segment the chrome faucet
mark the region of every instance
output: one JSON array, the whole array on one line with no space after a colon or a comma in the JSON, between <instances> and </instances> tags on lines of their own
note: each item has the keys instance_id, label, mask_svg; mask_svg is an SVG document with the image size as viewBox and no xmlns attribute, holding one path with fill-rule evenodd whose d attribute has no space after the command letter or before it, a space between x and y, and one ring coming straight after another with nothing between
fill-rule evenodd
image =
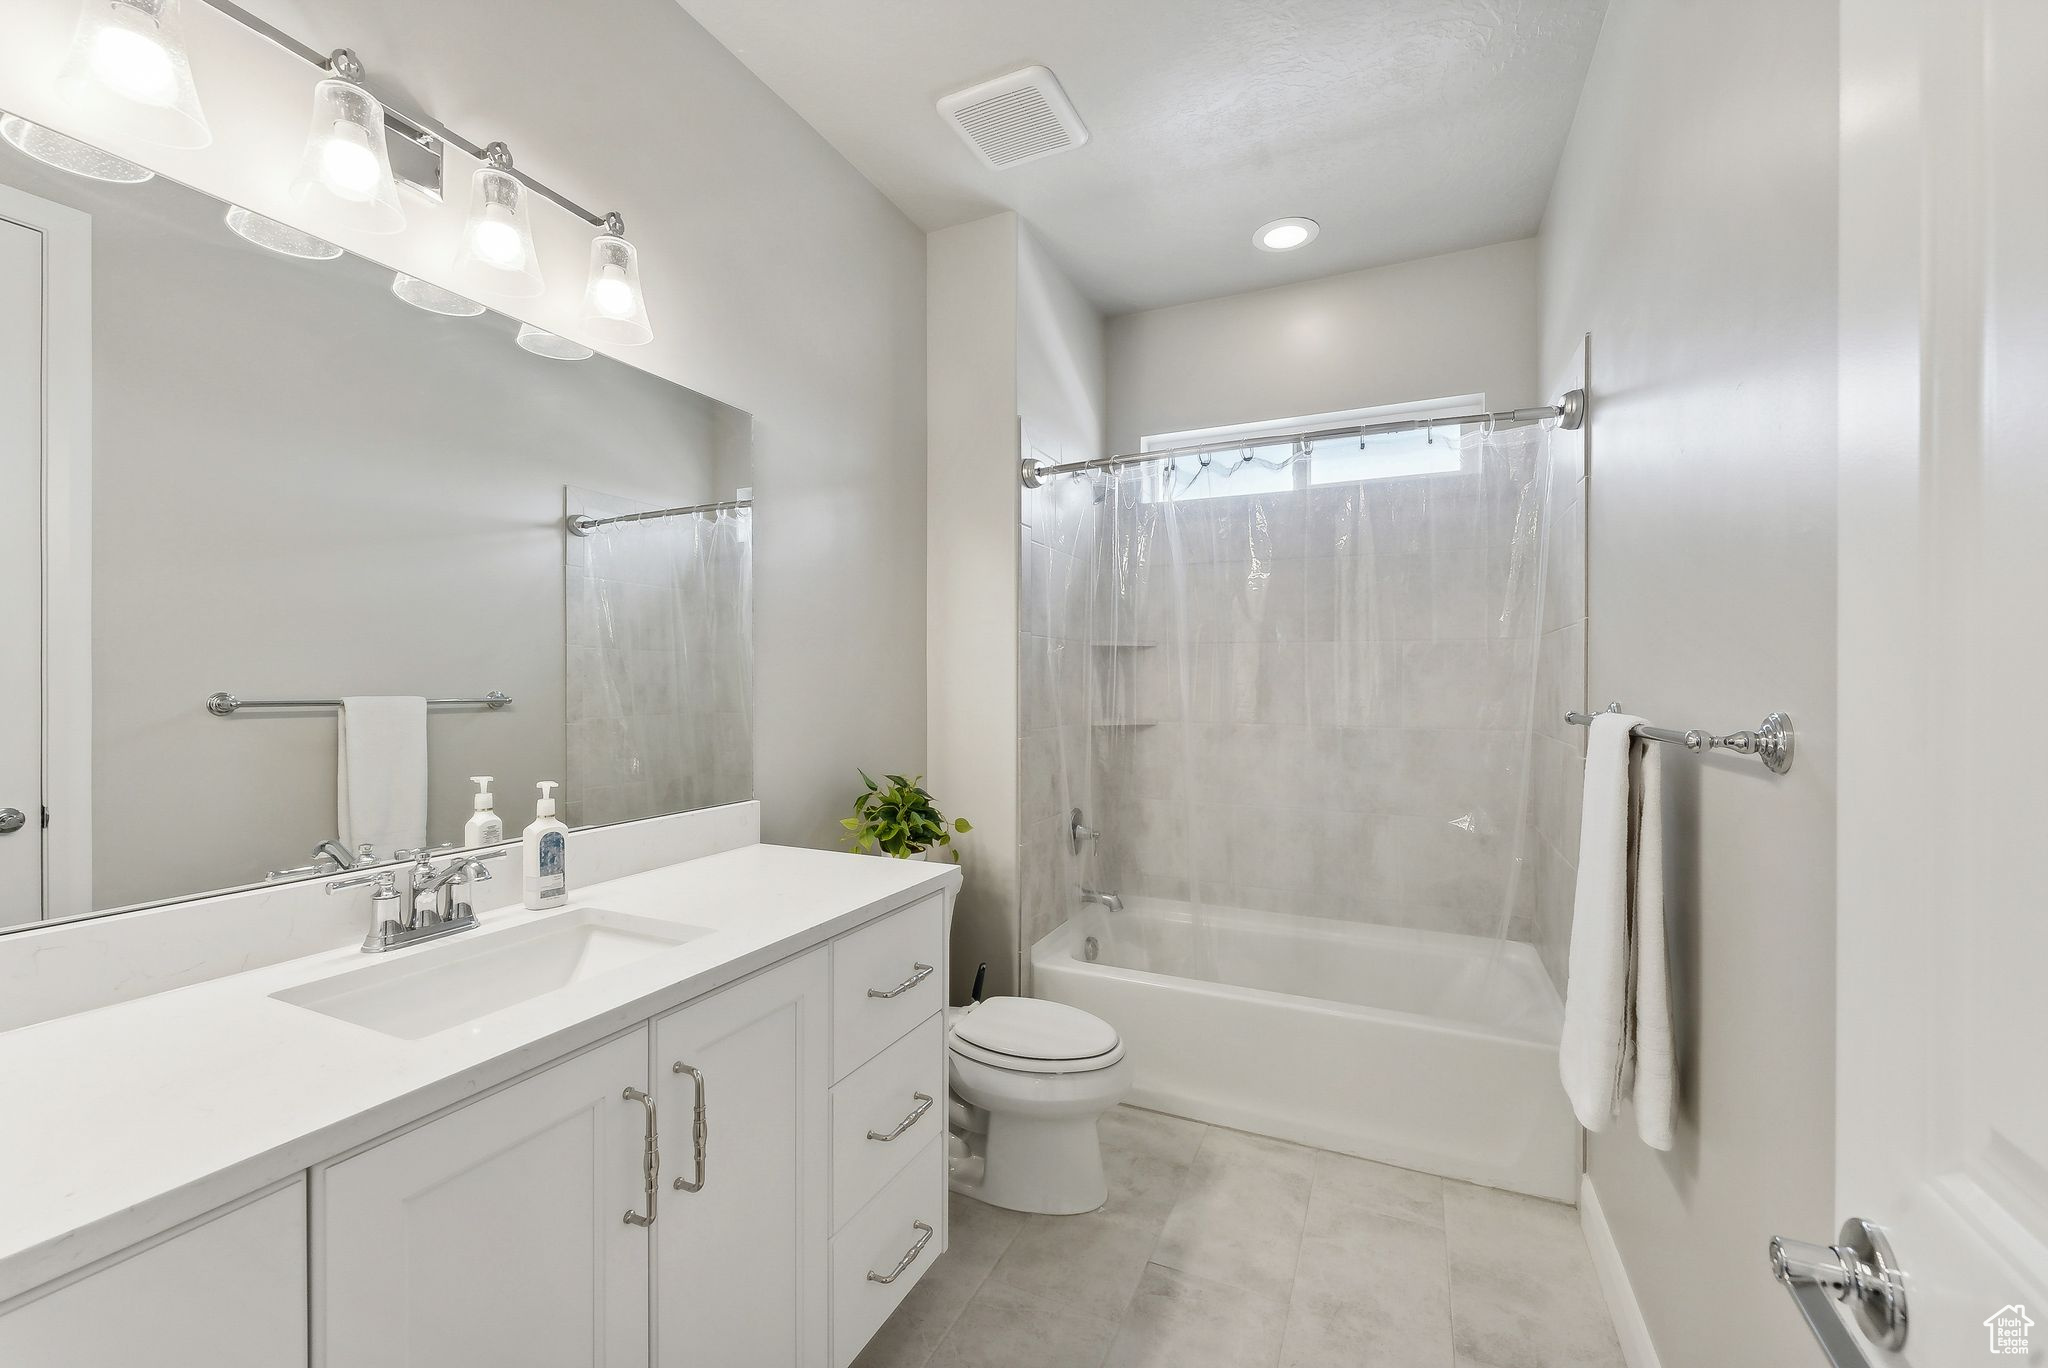
<instances>
[{"instance_id":1,"label":"chrome faucet","mask_svg":"<svg viewBox=\"0 0 2048 1368\"><path fill-rule=\"evenodd\" d=\"M320 841L312 850L313 862L303 866L268 871L266 881L282 881L345 871L375 862L373 848L369 843L359 844L353 857L334 839Z\"/></svg>"},{"instance_id":2,"label":"chrome faucet","mask_svg":"<svg viewBox=\"0 0 2048 1368\"><path fill-rule=\"evenodd\" d=\"M372 927L361 946L365 953L377 953L449 935L479 925L468 898L472 883L492 878L484 862L505 857L511 851L500 849L459 856L437 869L429 851L417 850L410 874L410 899L399 895L396 871L389 869L326 883L328 894L360 886L375 885L372 901Z\"/></svg>"},{"instance_id":3,"label":"chrome faucet","mask_svg":"<svg viewBox=\"0 0 2048 1368\"><path fill-rule=\"evenodd\" d=\"M1080 901L1084 904L1097 904L1103 906L1110 914L1121 914L1124 910L1124 904L1119 894L1112 891L1097 890L1083 887L1080 891Z\"/></svg>"}]
</instances>

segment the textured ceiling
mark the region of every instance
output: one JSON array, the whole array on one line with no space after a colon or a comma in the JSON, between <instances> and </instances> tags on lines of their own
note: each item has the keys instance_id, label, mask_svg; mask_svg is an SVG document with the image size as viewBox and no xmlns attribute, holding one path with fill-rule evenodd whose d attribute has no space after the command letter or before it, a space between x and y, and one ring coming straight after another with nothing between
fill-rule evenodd
<instances>
[{"instance_id":1,"label":"textured ceiling","mask_svg":"<svg viewBox=\"0 0 2048 1368\"><path fill-rule=\"evenodd\" d=\"M1029 221L1094 302L1114 314L1513 239L1536 232L1607 0L707 0L680 2L923 228L941 228L1010 207ZM1083 148L1002 172L985 167L934 112L938 96L1033 62L1056 72L1094 136ZM1297 254L1261 254L1249 241L1259 223L1294 214L1318 219L1323 235Z\"/></svg>"}]
</instances>

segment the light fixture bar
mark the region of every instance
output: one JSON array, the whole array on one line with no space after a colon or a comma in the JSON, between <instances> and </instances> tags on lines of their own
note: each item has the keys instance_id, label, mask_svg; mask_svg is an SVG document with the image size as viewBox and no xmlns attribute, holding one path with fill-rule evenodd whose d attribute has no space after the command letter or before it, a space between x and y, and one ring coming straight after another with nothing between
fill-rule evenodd
<instances>
[{"instance_id":1,"label":"light fixture bar","mask_svg":"<svg viewBox=\"0 0 2048 1368\"><path fill-rule=\"evenodd\" d=\"M361 83L384 106L387 122L396 125L402 134L418 143L429 137L455 147L480 161L488 161L487 150L431 119L399 106L367 81ZM331 72L330 54L312 48L230 0L200 0L205 4L294 56L322 70ZM612 216L596 214L522 171L512 167L509 173L530 189L594 227L605 228Z\"/></svg>"}]
</instances>

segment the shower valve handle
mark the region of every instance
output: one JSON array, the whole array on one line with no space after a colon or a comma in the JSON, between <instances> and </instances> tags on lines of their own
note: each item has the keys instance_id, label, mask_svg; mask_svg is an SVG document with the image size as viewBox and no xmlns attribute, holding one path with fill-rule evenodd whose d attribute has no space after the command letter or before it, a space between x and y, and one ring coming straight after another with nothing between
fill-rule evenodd
<instances>
[{"instance_id":1,"label":"shower valve handle","mask_svg":"<svg viewBox=\"0 0 2048 1368\"><path fill-rule=\"evenodd\" d=\"M1084 841L1099 841L1101 833L1097 830L1084 825L1082 810L1077 807L1071 810L1070 823L1070 842L1073 854L1080 855Z\"/></svg>"}]
</instances>

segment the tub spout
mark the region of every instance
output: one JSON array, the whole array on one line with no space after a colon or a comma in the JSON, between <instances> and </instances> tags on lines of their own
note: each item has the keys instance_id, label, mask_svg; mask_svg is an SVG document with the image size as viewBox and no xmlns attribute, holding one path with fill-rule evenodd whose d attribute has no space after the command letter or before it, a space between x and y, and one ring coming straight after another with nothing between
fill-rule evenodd
<instances>
[{"instance_id":1,"label":"tub spout","mask_svg":"<svg viewBox=\"0 0 2048 1368\"><path fill-rule=\"evenodd\" d=\"M1083 888L1080 891L1080 901L1084 904L1099 904L1112 914L1121 914L1124 909L1123 900L1116 892Z\"/></svg>"}]
</instances>

